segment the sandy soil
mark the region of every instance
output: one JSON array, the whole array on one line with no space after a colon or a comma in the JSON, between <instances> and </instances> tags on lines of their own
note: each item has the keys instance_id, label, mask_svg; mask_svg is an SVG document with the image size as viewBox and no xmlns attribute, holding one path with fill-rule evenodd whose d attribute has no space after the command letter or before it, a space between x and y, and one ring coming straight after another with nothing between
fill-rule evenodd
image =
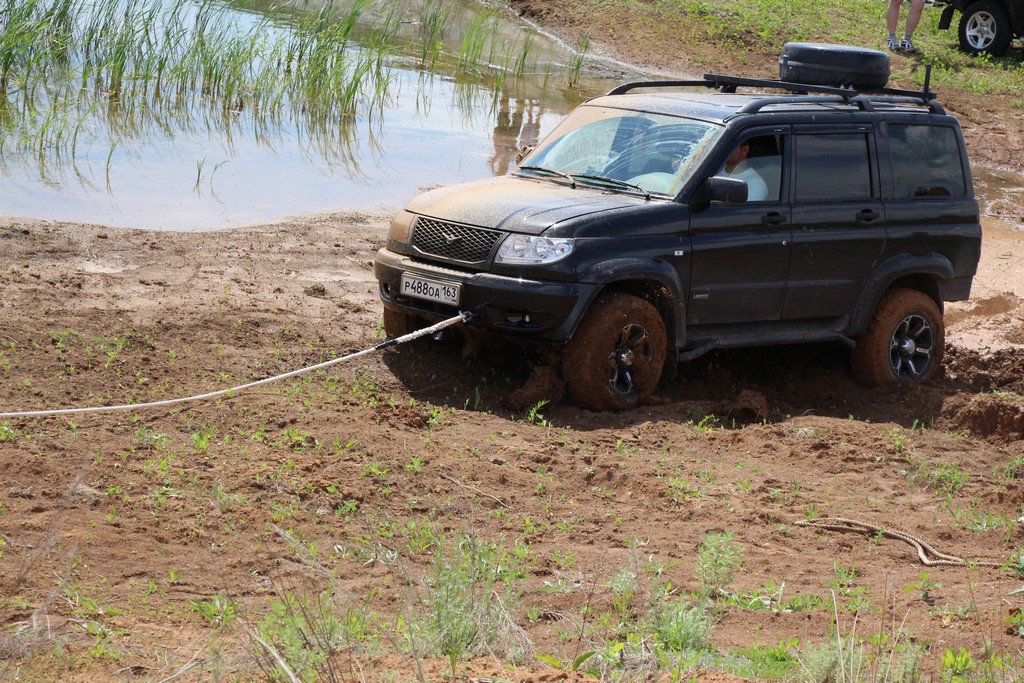
<instances>
[{"instance_id":1,"label":"sandy soil","mask_svg":"<svg viewBox=\"0 0 1024 683\"><path fill-rule=\"evenodd\" d=\"M719 651L797 641L802 652L825 640L836 625L843 634L882 634L925 647L922 670L932 675L946 649L1020 656L1021 637L1007 622L1020 608L1021 576L1005 567L926 565L903 539L802 527L798 521L841 516L911 533L944 554L1005 564L1024 543L1018 521L1024 508L1024 288L1020 235L989 223L973 300L948 307L947 366L929 385L864 390L849 378L846 351L829 345L715 353L686 366L652 406L624 414L597 414L554 403L532 415L510 400L529 383L531 358L513 349L465 356L457 338L411 342L318 372L224 398L170 408L0 421L0 680L198 680L255 677L268 651L248 637L281 594L325 594L338 610L365 615L370 638L352 637L336 661L341 680L440 680L447 660L426 655L427 635L402 646L405 622L425 623L437 583L437 550L471 538L515 553L515 625L487 652L459 657L459 676L474 680L564 680L573 678L530 657L537 653L565 659L624 637L658 605L699 590L697 552L707 535L729 532L743 551L742 566L724 589L749 604L718 595L711 635ZM223 232L171 233L6 219L0 225L0 411L125 404L214 391L335 358L380 343L380 314L370 262L386 231L387 216L341 213ZM601 665L626 677L651 665L650 651L635 643ZM632 576L633 598L624 608L618 590ZM838 581L837 568L856 568L853 583Z\"/></svg>"}]
</instances>

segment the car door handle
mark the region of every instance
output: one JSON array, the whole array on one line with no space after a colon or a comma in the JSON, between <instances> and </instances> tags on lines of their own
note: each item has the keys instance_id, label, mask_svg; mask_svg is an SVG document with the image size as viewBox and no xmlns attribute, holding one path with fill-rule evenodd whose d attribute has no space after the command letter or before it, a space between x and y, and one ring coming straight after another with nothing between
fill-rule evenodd
<instances>
[{"instance_id":1,"label":"car door handle","mask_svg":"<svg viewBox=\"0 0 1024 683\"><path fill-rule=\"evenodd\" d=\"M761 222L772 225L778 225L782 224L785 220L782 214L778 212L770 212L761 216Z\"/></svg>"},{"instance_id":2,"label":"car door handle","mask_svg":"<svg viewBox=\"0 0 1024 683\"><path fill-rule=\"evenodd\" d=\"M872 209L862 209L856 213L856 219L861 222L871 222L879 218L881 214L879 212Z\"/></svg>"}]
</instances>

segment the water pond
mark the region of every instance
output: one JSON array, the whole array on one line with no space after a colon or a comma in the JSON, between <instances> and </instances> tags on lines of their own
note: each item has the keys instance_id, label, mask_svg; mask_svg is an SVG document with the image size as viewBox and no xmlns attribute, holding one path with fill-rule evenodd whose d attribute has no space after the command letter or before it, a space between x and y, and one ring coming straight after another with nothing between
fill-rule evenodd
<instances>
[{"instance_id":1,"label":"water pond","mask_svg":"<svg viewBox=\"0 0 1024 683\"><path fill-rule=\"evenodd\" d=\"M171 2L124 0L115 4L72 2L76 47L33 74L12 74L16 87L7 99L8 125L0 156L0 207L8 215L99 223L113 226L184 230L230 227L327 209L394 210L423 188L507 172L520 145L532 144L582 99L643 75L622 66L587 58L583 46L567 46L516 19L502 7L463 0L425 0L404 2L297 3L286 9L271 2ZM59 3L28 2L40 12ZM35 37L37 47L48 37Z\"/></svg>"},{"instance_id":2,"label":"water pond","mask_svg":"<svg viewBox=\"0 0 1024 683\"><path fill-rule=\"evenodd\" d=\"M25 0L0 16L0 51L30 57L0 70L7 97L0 106L0 212L9 215L155 229L198 230L265 222L296 214L335 210L394 211L423 188L508 172L519 147L532 144L579 102L623 82L648 77L637 69L592 56L585 45L566 45L514 17L503 5L461 0L363 0L270 2L266 0L118 0L109 4L83 0ZM1024 177L1002 169L975 169L987 223L1014 233L1024 228Z\"/></svg>"}]
</instances>

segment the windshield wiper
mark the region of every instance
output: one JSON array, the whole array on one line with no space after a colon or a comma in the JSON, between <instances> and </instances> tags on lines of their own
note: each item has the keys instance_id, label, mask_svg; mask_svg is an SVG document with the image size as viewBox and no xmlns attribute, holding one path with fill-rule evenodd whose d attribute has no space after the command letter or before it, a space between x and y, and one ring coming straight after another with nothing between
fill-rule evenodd
<instances>
[{"instance_id":1,"label":"windshield wiper","mask_svg":"<svg viewBox=\"0 0 1024 683\"><path fill-rule=\"evenodd\" d=\"M560 171L539 166L528 165L526 166L520 166L515 170L520 171L530 171L565 178L570 182L570 186L575 189L576 185L573 175Z\"/></svg>"},{"instance_id":2,"label":"windshield wiper","mask_svg":"<svg viewBox=\"0 0 1024 683\"><path fill-rule=\"evenodd\" d=\"M651 197L650 192L638 185L617 179L598 175L584 174L571 174L571 178L595 181L609 184L618 187L632 189L639 191L649 200Z\"/></svg>"}]
</instances>

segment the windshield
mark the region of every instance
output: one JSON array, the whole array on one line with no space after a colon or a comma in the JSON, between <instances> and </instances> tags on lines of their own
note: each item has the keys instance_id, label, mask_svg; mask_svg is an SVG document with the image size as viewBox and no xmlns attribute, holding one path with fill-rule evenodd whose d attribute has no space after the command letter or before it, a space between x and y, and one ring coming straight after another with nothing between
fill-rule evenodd
<instances>
[{"instance_id":1,"label":"windshield","mask_svg":"<svg viewBox=\"0 0 1024 683\"><path fill-rule=\"evenodd\" d=\"M646 192L674 197L724 129L720 126L700 121L664 115L592 106L581 106L575 110L547 136L537 148L523 160L517 172L525 174L541 174L547 170L553 175L569 175L576 181L612 187L628 185L636 186Z\"/></svg>"}]
</instances>

